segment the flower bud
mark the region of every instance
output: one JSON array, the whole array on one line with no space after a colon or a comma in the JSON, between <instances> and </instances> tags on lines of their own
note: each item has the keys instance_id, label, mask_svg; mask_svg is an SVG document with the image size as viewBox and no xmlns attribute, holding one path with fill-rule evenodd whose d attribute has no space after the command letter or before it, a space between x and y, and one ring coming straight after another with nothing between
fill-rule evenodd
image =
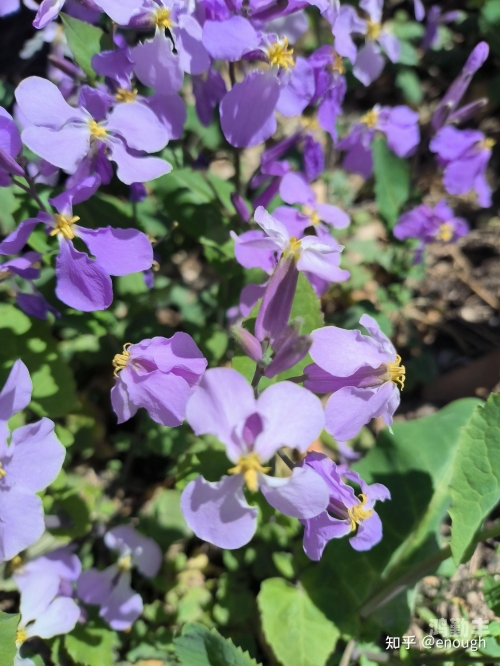
<instances>
[{"instance_id":1,"label":"flower bud","mask_svg":"<svg viewBox=\"0 0 500 666\"><path fill-rule=\"evenodd\" d=\"M251 212L243 198L236 192L232 192L230 196L231 200L236 212L243 222L248 223L251 218Z\"/></svg>"},{"instance_id":2,"label":"flower bud","mask_svg":"<svg viewBox=\"0 0 500 666\"><path fill-rule=\"evenodd\" d=\"M247 330L241 326L235 325L230 329L233 335L245 354L250 357L253 361L258 362L262 359L262 349L259 340Z\"/></svg>"},{"instance_id":3,"label":"flower bud","mask_svg":"<svg viewBox=\"0 0 500 666\"><path fill-rule=\"evenodd\" d=\"M298 272L295 257L291 255L280 261L271 277L264 293L261 306L257 316L255 327L255 336L260 340L269 339L272 345L278 339L288 324L298 279Z\"/></svg>"},{"instance_id":4,"label":"flower bud","mask_svg":"<svg viewBox=\"0 0 500 666\"><path fill-rule=\"evenodd\" d=\"M24 176L24 169L20 166L16 160L0 147L0 168L5 169L8 173L19 176Z\"/></svg>"},{"instance_id":5,"label":"flower bud","mask_svg":"<svg viewBox=\"0 0 500 666\"><path fill-rule=\"evenodd\" d=\"M289 369L303 359L308 352L312 344L312 339L309 335L301 336L293 325L286 327L280 337L273 345L273 349L275 352L274 357L263 373L266 377L271 378Z\"/></svg>"}]
</instances>

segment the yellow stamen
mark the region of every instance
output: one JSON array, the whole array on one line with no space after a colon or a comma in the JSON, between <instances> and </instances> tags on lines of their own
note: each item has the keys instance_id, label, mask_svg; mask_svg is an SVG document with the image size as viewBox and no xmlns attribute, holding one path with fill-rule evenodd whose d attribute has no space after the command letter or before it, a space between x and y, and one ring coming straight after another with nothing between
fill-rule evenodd
<instances>
[{"instance_id":1,"label":"yellow stamen","mask_svg":"<svg viewBox=\"0 0 500 666\"><path fill-rule=\"evenodd\" d=\"M387 371L390 377L390 380L399 385L403 391L404 387L406 371L405 366L401 365L401 358L398 354L395 361L387 365Z\"/></svg>"},{"instance_id":2,"label":"yellow stamen","mask_svg":"<svg viewBox=\"0 0 500 666\"><path fill-rule=\"evenodd\" d=\"M22 558L18 555L15 556L15 557L11 559L9 563L9 567L11 571L15 571L21 568L23 563L23 562Z\"/></svg>"},{"instance_id":3,"label":"yellow stamen","mask_svg":"<svg viewBox=\"0 0 500 666\"><path fill-rule=\"evenodd\" d=\"M316 117L304 117L299 119L301 126L305 129L313 131L315 130L319 130L320 126L318 121Z\"/></svg>"},{"instance_id":4,"label":"yellow stamen","mask_svg":"<svg viewBox=\"0 0 500 666\"><path fill-rule=\"evenodd\" d=\"M267 48L267 53L270 65L279 67L285 70L292 69L295 67L295 62L293 58L293 48L288 48L288 39L285 37L271 44Z\"/></svg>"},{"instance_id":5,"label":"yellow stamen","mask_svg":"<svg viewBox=\"0 0 500 666\"><path fill-rule=\"evenodd\" d=\"M301 255L301 240L296 239L293 235L290 239L288 247L284 251L283 255L285 259L289 257L293 257L297 262Z\"/></svg>"},{"instance_id":6,"label":"yellow stamen","mask_svg":"<svg viewBox=\"0 0 500 666\"><path fill-rule=\"evenodd\" d=\"M3 469L2 464L0 461L0 480L7 475L7 472Z\"/></svg>"},{"instance_id":7,"label":"yellow stamen","mask_svg":"<svg viewBox=\"0 0 500 666\"><path fill-rule=\"evenodd\" d=\"M258 474L261 473L266 474L271 468L262 466L260 456L257 454L252 452L245 456L240 456L236 465L236 466L228 470L228 474L243 474L245 482L249 490L253 492L257 492L259 487L258 480Z\"/></svg>"},{"instance_id":8,"label":"yellow stamen","mask_svg":"<svg viewBox=\"0 0 500 666\"><path fill-rule=\"evenodd\" d=\"M496 145L496 141L491 138L487 138L482 141L481 141L479 145L482 150L490 150Z\"/></svg>"},{"instance_id":9,"label":"yellow stamen","mask_svg":"<svg viewBox=\"0 0 500 666\"><path fill-rule=\"evenodd\" d=\"M333 49L333 53L334 61L328 68L333 72L337 72L342 75L345 74L346 70L342 56Z\"/></svg>"},{"instance_id":10,"label":"yellow stamen","mask_svg":"<svg viewBox=\"0 0 500 666\"><path fill-rule=\"evenodd\" d=\"M73 224L80 220L80 217L76 216L70 218L61 214L55 214L54 217L55 225L56 225L49 235L51 236L55 236L60 233L68 240L71 240L76 236L72 228Z\"/></svg>"},{"instance_id":11,"label":"yellow stamen","mask_svg":"<svg viewBox=\"0 0 500 666\"><path fill-rule=\"evenodd\" d=\"M376 109L372 109L372 110L366 113L360 120L360 122L365 124L370 128L374 128L378 120L379 114L379 113Z\"/></svg>"},{"instance_id":12,"label":"yellow stamen","mask_svg":"<svg viewBox=\"0 0 500 666\"><path fill-rule=\"evenodd\" d=\"M134 102L138 93L138 89L129 90L121 88L118 88L115 95L115 99L120 102L124 102L129 103Z\"/></svg>"},{"instance_id":13,"label":"yellow stamen","mask_svg":"<svg viewBox=\"0 0 500 666\"><path fill-rule=\"evenodd\" d=\"M166 29L170 29L173 25L173 22L171 18L171 11L166 8L159 8L155 14L155 22L158 27L162 27Z\"/></svg>"},{"instance_id":14,"label":"yellow stamen","mask_svg":"<svg viewBox=\"0 0 500 666\"><path fill-rule=\"evenodd\" d=\"M321 223L321 219L317 211L314 209L308 206L303 206L302 209L303 214L307 216L309 219L312 226L316 226L320 224Z\"/></svg>"},{"instance_id":15,"label":"yellow stamen","mask_svg":"<svg viewBox=\"0 0 500 666\"><path fill-rule=\"evenodd\" d=\"M123 347L123 352L120 354L116 354L113 359L112 364L115 369L113 373L114 377L117 377L119 372L125 368L128 362L130 355L128 348L134 343L126 343Z\"/></svg>"},{"instance_id":16,"label":"yellow stamen","mask_svg":"<svg viewBox=\"0 0 500 666\"><path fill-rule=\"evenodd\" d=\"M381 33L381 26L380 22L375 22L369 19L367 21L367 31L366 35L368 39L373 40L373 41L378 39Z\"/></svg>"},{"instance_id":17,"label":"yellow stamen","mask_svg":"<svg viewBox=\"0 0 500 666\"><path fill-rule=\"evenodd\" d=\"M444 223L440 225L440 226L436 234L436 239L445 242L450 242L454 235L454 226L450 223Z\"/></svg>"},{"instance_id":18,"label":"yellow stamen","mask_svg":"<svg viewBox=\"0 0 500 666\"><path fill-rule=\"evenodd\" d=\"M367 496L364 494L360 494L359 497L361 502L347 511L349 516L351 532L352 531L356 530L357 525L368 518L373 514L373 510L363 508L367 501Z\"/></svg>"},{"instance_id":19,"label":"yellow stamen","mask_svg":"<svg viewBox=\"0 0 500 666\"><path fill-rule=\"evenodd\" d=\"M154 272L158 272L160 269L160 265L158 261L157 260L153 260L152 265L151 267Z\"/></svg>"},{"instance_id":20,"label":"yellow stamen","mask_svg":"<svg viewBox=\"0 0 500 666\"><path fill-rule=\"evenodd\" d=\"M26 641L28 637L26 632L24 628L19 628L17 631L16 636L15 643L16 641L16 646L19 647Z\"/></svg>"},{"instance_id":21,"label":"yellow stamen","mask_svg":"<svg viewBox=\"0 0 500 666\"><path fill-rule=\"evenodd\" d=\"M118 560L117 565L118 569L122 572L126 572L131 570L132 568L132 560L130 555L129 555L122 557Z\"/></svg>"},{"instance_id":22,"label":"yellow stamen","mask_svg":"<svg viewBox=\"0 0 500 666\"><path fill-rule=\"evenodd\" d=\"M106 129L100 125L97 121L91 120L88 124L91 136L91 139L98 140L106 137L107 133Z\"/></svg>"}]
</instances>

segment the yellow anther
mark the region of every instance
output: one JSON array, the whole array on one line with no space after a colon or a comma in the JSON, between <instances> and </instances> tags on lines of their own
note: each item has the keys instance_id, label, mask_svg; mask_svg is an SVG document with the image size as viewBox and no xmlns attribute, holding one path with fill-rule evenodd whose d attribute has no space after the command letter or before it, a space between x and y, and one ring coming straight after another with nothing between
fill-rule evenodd
<instances>
[{"instance_id":1,"label":"yellow anther","mask_svg":"<svg viewBox=\"0 0 500 666\"><path fill-rule=\"evenodd\" d=\"M123 350L121 354L116 354L113 359L112 364L114 368L113 376L117 377L119 372L125 368L128 362L130 355L128 348L134 343L127 343L123 345Z\"/></svg>"},{"instance_id":2,"label":"yellow anther","mask_svg":"<svg viewBox=\"0 0 500 666\"><path fill-rule=\"evenodd\" d=\"M395 361L391 363L387 364L387 372L390 378L390 380L399 385L403 391L404 387L406 371L405 366L401 365L401 358L398 354Z\"/></svg>"},{"instance_id":3,"label":"yellow anther","mask_svg":"<svg viewBox=\"0 0 500 666\"><path fill-rule=\"evenodd\" d=\"M126 572L131 570L132 568L132 559L130 555L129 555L121 557L118 561L117 564L118 569L122 572Z\"/></svg>"},{"instance_id":4,"label":"yellow anther","mask_svg":"<svg viewBox=\"0 0 500 666\"><path fill-rule=\"evenodd\" d=\"M19 628L17 631L16 636L15 643L16 641L16 646L19 647L26 641L28 637L26 632L24 628Z\"/></svg>"},{"instance_id":5,"label":"yellow anther","mask_svg":"<svg viewBox=\"0 0 500 666\"><path fill-rule=\"evenodd\" d=\"M7 475L7 472L3 469L2 464L0 461L0 480Z\"/></svg>"},{"instance_id":6,"label":"yellow anther","mask_svg":"<svg viewBox=\"0 0 500 666\"><path fill-rule=\"evenodd\" d=\"M155 17L155 22L158 27L162 27L166 29L170 29L173 25L173 22L171 18L171 11L166 8L160 8L156 10Z\"/></svg>"},{"instance_id":7,"label":"yellow anther","mask_svg":"<svg viewBox=\"0 0 500 666\"><path fill-rule=\"evenodd\" d=\"M316 117L303 117L298 120L304 129L313 131L315 130L319 130L320 126L318 121Z\"/></svg>"},{"instance_id":8,"label":"yellow anther","mask_svg":"<svg viewBox=\"0 0 500 666\"><path fill-rule=\"evenodd\" d=\"M228 474L243 474L245 482L249 490L256 493L259 487L258 480L258 474L261 473L266 474L271 468L262 466L260 456L257 454L252 452L245 456L240 456L236 465L232 468L228 470Z\"/></svg>"},{"instance_id":9,"label":"yellow anther","mask_svg":"<svg viewBox=\"0 0 500 666\"><path fill-rule=\"evenodd\" d=\"M375 110L377 109L372 109L372 110L368 112L363 116L361 117L360 122L365 124L370 128L374 128L377 123L379 115L379 111Z\"/></svg>"},{"instance_id":10,"label":"yellow anther","mask_svg":"<svg viewBox=\"0 0 500 666\"><path fill-rule=\"evenodd\" d=\"M307 216L312 226L316 226L320 224L321 223L321 219L317 211L314 209L308 206L303 206L302 209L303 214Z\"/></svg>"},{"instance_id":11,"label":"yellow anther","mask_svg":"<svg viewBox=\"0 0 500 666\"><path fill-rule=\"evenodd\" d=\"M160 265L158 261L157 260L153 260L151 268L154 272L158 272L160 269Z\"/></svg>"},{"instance_id":12,"label":"yellow anther","mask_svg":"<svg viewBox=\"0 0 500 666\"><path fill-rule=\"evenodd\" d=\"M9 563L9 567L11 571L15 571L19 570L22 566L23 562L22 558L18 555L15 556L15 557L11 559Z\"/></svg>"},{"instance_id":13,"label":"yellow anther","mask_svg":"<svg viewBox=\"0 0 500 666\"><path fill-rule=\"evenodd\" d=\"M115 99L120 102L124 102L129 103L134 102L138 93L138 89L129 90L121 88L118 88L115 95Z\"/></svg>"},{"instance_id":14,"label":"yellow anther","mask_svg":"<svg viewBox=\"0 0 500 666\"><path fill-rule=\"evenodd\" d=\"M335 51L335 49L332 49L333 51L334 62L329 65L328 69L333 72L337 72L342 75L345 74L346 70L342 56Z\"/></svg>"},{"instance_id":15,"label":"yellow anther","mask_svg":"<svg viewBox=\"0 0 500 666\"><path fill-rule=\"evenodd\" d=\"M439 228L436 234L436 239L445 242L450 242L454 235L454 226L450 223L442 223Z\"/></svg>"},{"instance_id":16,"label":"yellow anther","mask_svg":"<svg viewBox=\"0 0 500 666\"><path fill-rule=\"evenodd\" d=\"M91 139L98 140L107 137L107 132L105 128L101 126L98 122L94 120L90 120L88 124L91 136Z\"/></svg>"},{"instance_id":17,"label":"yellow anther","mask_svg":"<svg viewBox=\"0 0 500 666\"><path fill-rule=\"evenodd\" d=\"M284 251L283 255L285 259L289 257L293 257L297 262L301 255L301 240L296 239L293 235L290 239L288 247Z\"/></svg>"},{"instance_id":18,"label":"yellow anther","mask_svg":"<svg viewBox=\"0 0 500 666\"><path fill-rule=\"evenodd\" d=\"M293 58L293 48L288 48L288 39L284 37L278 40L267 47L267 53L270 65L279 67L285 70L292 69L295 67L295 62Z\"/></svg>"},{"instance_id":19,"label":"yellow anther","mask_svg":"<svg viewBox=\"0 0 500 666\"><path fill-rule=\"evenodd\" d=\"M66 239L70 240L74 238L75 234L72 228L73 223L74 224L81 219L77 215L70 218L61 214L55 214L54 217L55 225L54 229L50 232L49 236L55 236L61 233Z\"/></svg>"},{"instance_id":20,"label":"yellow anther","mask_svg":"<svg viewBox=\"0 0 500 666\"><path fill-rule=\"evenodd\" d=\"M482 140L479 145L482 150L490 150L496 145L496 141L494 139L490 138L485 138L487 139Z\"/></svg>"},{"instance_id":21,"label":"yellow anther","mask_svg":"<svg viewBox=\"0 0 500 666\"><path fill-rule=\"evenodd\" d=\"M367 497L364 493L359 495L360 500L360 504L353 507L347 511L349 516L350 524L351 531L354 531L359 523L365 520L370 517L373 513L373 509L365 509L364 507L367 501Z\"/></svg>"},{"instance_id":22,"label":"yellow anther","mask_svg":"<svg viewBox=\"0 0 500 666\"><path fill-rule=\"evenodd\" d=\"M366 34L367 38L374 41L378 39L381 33L381 23L373 21L369 19L367 21L367 32Z\"/></svg>"}]
</instances>

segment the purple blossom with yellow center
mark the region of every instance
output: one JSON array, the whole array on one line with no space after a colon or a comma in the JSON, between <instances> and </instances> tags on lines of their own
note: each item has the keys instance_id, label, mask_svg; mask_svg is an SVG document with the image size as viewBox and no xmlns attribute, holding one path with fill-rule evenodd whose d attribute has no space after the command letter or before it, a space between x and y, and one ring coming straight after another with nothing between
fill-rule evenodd
<instances>
[{"instance_id":1,"label":"purple blossom with yellow center","mask_svg":"<svg viewBox=\"0 0 500 666\"><path fill-rule=\"evenodd\" d=\"M492 203L492 193L491 188L486 179L486 172L495 142L492 138L486 138L482 132L475 130L460 130L451 126L445 126L439 130L435 137L430 141L430 150L437 155L439 164L444 168L443 179L443 185L448 193L454 195L463 195L472 191L476 192L478 204L485 208L490 207Z\"/></svg>"},{"instance_id":2,"label":"purple blossom with yellow center","mask_svg":"<svg viewBox=\"0 0 500 666\"><path fill-rule=\"evenodd\" d=\"M73 108L66 102L58 88L48 80L33 76L22 81L15 93L20 110L31 125L22 132L23 143L35 153L51 164L73 174L82 167L82 163L92 163L99 158L107 162L108 158L117 163L117 177L127 184L151 180L169 172L172 166L164 160L156 157L142 156L146 153L156 152L164 148L169 138L167 129L162 125L154 113L144 105L119 104L108 115L108 109L98 91L88 93L86 98L91 111L83 106ZM87 167L84 175L90 175ZM40 104L40 99L44 99L44 104Z\"/></svg>"},{"instance_id":3,"label":"purple blossom with yellow center","mask_svg":"<svg viewBox=\"0 0 500 666\"><path fill-rule=\"evenodd\" d=\"M400 240L405 240L412 238L420 240L421 244L416 255L417 261L421 259L422 250L425 245L435 242L448 243L456 242L457 239L467 234L469 230L469 226L466 220L455 216L451 208L442 200L433 208L427 205L423 204L403 214L399 219L393 230L394 236Z\"/></svg>"},{"instance_id":4,"label":"purple blossom with yellow center","mask_svg":"<svg viewBox=\"0 0 500 666\"><path fill-rule=\"evenodd\" d=\"M366 87L378 78L382 72L385 64L385 59L381 51L383 50L391 62L396 63L399 59L401 47L398 39L382 25L382 13L384 0L361 0L359 5L368 15L365 25L366 44L358 53L353 69L353 73Z\"/></svg>"},{"instance_id":5,"label":"purple blossom with yellow center","mask_svg":"<svg viewBox=\"0 0 500 666\"><path fill-rule=\"evenodd\" d=\"M253 389L243 376L234 370L225 368L207 370L187 406L187 421L197 435L209 434L215 436L224 444L231 466L219 482L208 482L201 475L186 486L181 497L181 506L186 522L198 537L222 548L233 549L239 548L250 541L256 529L257 508L249 504L243 492L245 485L252 494L260 489L268 503L282 513L299 518L313 517L325 509L328 503L328 489L311 469L295 467L290 477L282 478L269 476L272 467L265 465L283 445L304 452L320 433L324 424L324 414L319 399L307 390L289 382L281 382L265 389L259 397L255 398Z\"/></svg>"},{"instance_id":6,"label":"purple blossom with yellow center","mask_svg":"<svg viewBox=\"0 0 500 666\"><path fill-rule=\"evenodd\" d=\"M328 508L316 517L301 521L305 528L303 542L304 551L310 559L316 561L320 559L327 544L331 540L355 533L349 540L352 547L358 551L365 551L370 549L382 540L382 523L374 508L375 502L391 499L391 495L387 487L379 483L368 485L356 472L348 470L341 474L337 465L325 455L311 451L300 464L303 467L313 469L328 486L330 498ZM346 483L343 479L359 485L361 491L358 495L351 486Z\"/></svg>"},{"instance_id":7,"label":"purple blossom with yellow center","mask_svg":"<svg viewBox=\"0 0 500 666\"><path fill-rule=\"evenodd\" d=\"M76 224L81 219L73 214L73 204L87 200L96 190L100 182L99 176L89 176L74 188L65 192L50 200L57 213L40 212L37 217L28 219L19 224L16 230L0 243L0 254L14 254L20 251L37 225L41 223L45 225L47 235L56 236L59 243L59 253L56 259L56 294L59 299L71 307L85 312L106 309L111 304L113 297L111 275L120 276L149 269L153 262L153 250L148 237L143 233L135 229L115 229L111 227L103 227L96 229L88 229ZM76 249L73 244L74 237L80 238L88 248L95 259L91 259L87 254Z\"/></svg>"},{"instance_id":8,"label":"purple blossom with yellow center","mask_svg":"<svg viewBox=\"0 0 500 666\"><path fill-rule=\"evenodd\" d=\"M18 428L10 433L7 423L10 418L27 407L31 399L32 384L27 367L21 360L16 360L0 395L0 562L13 558L40 538L45 528L42 502L38 494L54 481L61 469L66 451L54 433L54 423L47 418Z\"/></svg>"},{"instance_id":9,"label":"purple blossom with yellow center","mask_svg":"<svg viewBox=\"0 0 500 666\"><path fill-rule=\"evenodd\" d=\"M373 171L373 162L371 145L377 131L385 135L388 147L397 155L404 158L414 153L420 141L419 115L406 106L384 107L377 105L363 116L351 129L348 135L338 143L337 148L347 153L343 162L343 167L347 170L361 175L365 178L369 178Z\"/></svg>"},{"instance_id":10,"label":"purple blossom with yellow center","mask_svg":"<svg viewBox=\"0 0 500 666\"><path fill-rule=\"evenodd\" d=\"M115 630L128 630L143 612L143 602L141 596L131 588L131 573L134 566L145 578L152 578L158 573L162 560L162 551L154 540L141 534L130 525L121 525L108 531L103 540L109 549L118 553L119 557L118 562L101 571L94 568L84 571L79 578L77 584L77 595L86 604L100 606L99 615Z\"/></svg>"},{"instance_id":11,"label":"purple blossom with yellow center","mask_svg":"<svg viewBox=\"0 0 500 666\"><path fill-rule=\"evenodd\" d=\"M135 344L125 343L123 351L114 357L113 363L116 382L111 391L111 402L120 424L134 416L138 408L145 408L150 416L155 422L172 427L179 426L184 420L187 401L206 369L207 361L192 338L187 333L177 332L170 338L158 336Z\"/></svg>"},{"instance_id":12,"label":"purple blossom with yellow center","mask_svg":"<svg viewBox=\"0 0 500 666\"><path fill-rule=\"evenodd\" d=\"M365 314L360 318L360 324L371 334L367 337L357 330L346 330L333 326L327 326L312 332L313 344L309 352L314 362L305 368L306 379L304 385L312 391L323 394L331 393L325 407L326 430L337 440L346 441L356 436L360 429L374 418L380 416L389 427L392 423L393 415L400 403L400 389L403 389L406 371L392 343L373 318Z\"/></svg>"}]
</instances>

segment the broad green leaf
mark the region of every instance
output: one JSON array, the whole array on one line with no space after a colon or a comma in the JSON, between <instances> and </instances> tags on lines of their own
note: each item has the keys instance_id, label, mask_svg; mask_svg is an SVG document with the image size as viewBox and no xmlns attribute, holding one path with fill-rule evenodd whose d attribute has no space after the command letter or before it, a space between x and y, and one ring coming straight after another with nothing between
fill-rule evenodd
<instances>
[{"instance_id":1,"label":"broad green leaf","mask_svg":"<svg viewBox=\"0 0 500 666\"><path fill-rule=\"evenodd\" d=\"M8 614L0 611L0 666L13 666L14 659L17 652L15 640L16 638L17 628L20 618L20 614Z\"/></svg>"},{"instance_id":2,"label":"broad green leaf","mask_svg":"<svg viewBox=\"0 0 500 666\"><path fill-rule=\"evenodd\" d=\"M392 500L375 505L383 524L383 540L368 552L355 552L347 539L335 540L329 543L319 564L306 571L301 580L313 600L324 613L344 631L356 634L367 629L366 620L358 625L357 613L375 594L382 593L398 578L420 563L422 559L437 552L441 546L440 527L451 502L449 484L452 475L454 455L458 445L461 428L467 424L474 409L480 402L475 399L465 399L454 402L433 415L411 421L393 424L393 435L386 428L378 437L377 444L354 469L369 483L377 482L386 485L391 492ZM400 594L389 604L377 609L370 620L392 635L402 635L409 623L409 608L406 594Z\"/></svg>"},{"instance_id":3,"label":"broad green leaf","mask_svg":"<svg viewBox=\"0 0 500 666\"><path fill-rule=\"evenodd\" d=\"M182 666L258 666L257 662L229 639L224 638L214 629L210 630L203 626L195 624L187 624L183 629L182 635L174 639L177 655Z\"/></svg>"},{"instance_id":4,"label":"broad green leaf","mask_svg":"<svg viewBox=\"0 0 500 666\"><path fill-rule=\"evenodd\" d=\"M60 14L63 23L65 35L70 49L77 63L83 70L90 80L95 79L96 75L91 64L92 56L104 50L111 48L111 41L100 28L65 14Z\"/></svg>"},{"instance_id":5,"label":"broad green leaf","mask_svg":"<svg viewBox=\"0 0 500 666\"><path fill-rule=\"evenodd\" d=\"M0 383L5 380L14 360L20 357L28 367L33 383L33 393L30 408L41 416L57 417L67 414L73 407L76 401L75 384L71 370L59 354L56 342L52 336L49 323L37 320L31 320L13 306L2 304L0 308L0 334L2 341L0 348Z\"/></svg>"},{"instance_id":6,"label":"broad green leaf","mask_svg":"<svg viewBox=\"0 0 500 666\"><path fill-rule=\"evenodd\" d=\"M146 504L141 511L140 516L141 521L139 529L149 536L153 538L161 545L162 549L166 550L171 543L191 534L187 526L180 508L180 491L172 489L159 489L151 499Z\"/></svg>"},{"instance_id":7,"label":"broad green leaf","mask_svg":"<svg viewBox=\"0 0 500 666\"><path fill-rule=\"evenodd\" d=\"M452 519L451 538L451 545L454 561L458 564L466 552L473 539L476 532L490 512L500 501L500 395L492 394L484 405L476 408L468 425L463 429L454 464L453 474L450 483L452 502L450 513Z\"/></svg>"},{"instance_id":8,"label":"broad green leaf","mask_svg":"<svg viewBox=\"0 0 500 666\"><path fill-rule=\"evenodd\" d=\"M402 207L409 197L410 187L410 165L408 161L396 156L387 146L386 141L383 137L377 136L372 143L372 149L374 165L375 189L376 201L380 215L384 218L391 228L395 225Z\"/></svg>"},{"instance_id":9,"label":"broad green leaf","mask_svg":"<svg viewBox=\"0 0 500 666\"><path fill-rule=\"evenodd\" d=\"M77 624L74 630L64 638L64 646L67 652L76 664L83 666L113 666L116 662L114 656L114 649L118 641L117 633L102 626L96 626L90 622L84 625Z\"/></svg>"},{"instance_id":10,"label":"broad green leaf","mask_svg":"<svg viewBox=\"0 0 500 666\"><path fill-rule=\"evenodd\" d=\"M303 587L298 587L280 578L272 578L263 581L258 597L258 603L261 614L262 628L267 641L272 648L279 662L285 666L323 666L335 648L339 633L337 628L314 604Z\"/></svg>"}]
</instances>

